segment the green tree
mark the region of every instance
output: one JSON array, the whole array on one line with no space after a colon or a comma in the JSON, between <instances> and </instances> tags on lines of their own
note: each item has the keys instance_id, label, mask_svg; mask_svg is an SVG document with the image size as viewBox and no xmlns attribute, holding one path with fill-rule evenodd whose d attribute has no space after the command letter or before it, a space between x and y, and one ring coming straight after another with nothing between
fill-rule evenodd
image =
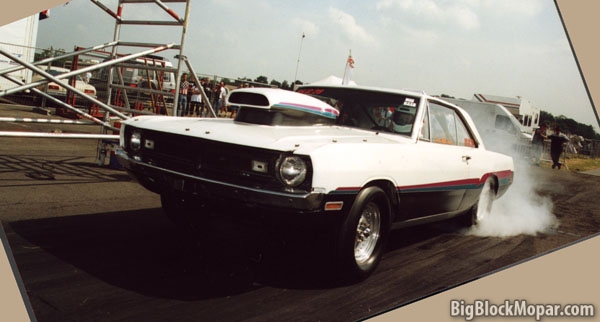
<instances>
[{"instance_id":1,"label":"green tree","mask_svg":"<svg viewBox=\"0 0 600 322\"><path fill-rule=\"evenodd\" d=\"M554 116L551 114L542 110L541 112L540 110L540 119L539 124L545 124L550 125L554 120Z\"/></svg>"},{"instance_id":2,"label":"green tree","mask_svg":"<svg viewBox=\"0 0 600 322\"><path fill-rule=\"evenodd\" d=\"M53 47L49 47L51 48L44 49L40 52L36 52L34 55L34 61L37 61L65 54L67 52L63 49L54 49ZM72 61L72 59L70 58L65 58L57 60L56 60L52 62L52 66L63 67L65 66L67 61Z\"/></svg>"},{"instance_id":3,"label":"green tree","mask_svg":"<svg viewBox=\"0 0 600 322\"><path fill-rule=\"evenodd\" d=\"M278 88L282 88L281 87L282 84L279 82L273 79L269 84Z\"/></svg>"},{"instance_id":4,"label":"green tree","mask_svg":"<svg viewBox=\"0 0 600 322\"><path fill-rule=\"evenodd\" d=\"M253 81L255 82L265 84L269 84L268 79L266 76L261 76L263 75L259 76Z\"/></svg>"},{"instance_id":5,"label":"green tree","mask_svg":"<svg viewBox=\"0 0 600 322\"><path fill-rule=\"evenodd\" d=\"M540 124L547 124L551 129L555 126L557 126L564 132L571 134L579 135L587 139L600 139L600 134L596 133L594 129L591 125L585 125L563 115L560 115L556 117L551 114L541 110L540 117Z\"/></svg>"},{"instance_id":6,"label":"green tree","mask_svg":"<svg viewBox=\"0 0 600 322\"><path fill-rule=\"evenodd\" d=\"M242 78L238 78L236 82L236 85L240 86L244 84L252 82L252 79L250 78L244 77L240 77Z\"/></svg>"}]
</instances>

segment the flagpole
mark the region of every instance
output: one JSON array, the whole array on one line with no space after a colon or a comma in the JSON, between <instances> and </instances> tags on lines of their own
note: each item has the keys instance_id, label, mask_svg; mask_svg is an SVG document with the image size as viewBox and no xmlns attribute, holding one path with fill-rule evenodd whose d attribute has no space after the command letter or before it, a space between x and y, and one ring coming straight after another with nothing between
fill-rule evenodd
<instances>
[{"instance_id":1,"label":"flagpole","mask_svg":"<svg viewBox=\"0 0 600 322\"><path fill-rule=\"evenodd\" d=\"M342 85L344 85L344 81L346 78L347 68L348 70L347 66L348 68L348 60L346 60L346 63L344 69L344 73L342 79Z\"/></svg>"},{"instance_id":2,"label":"flagpole","mask_svg":"<svg viewBox=\"0 0 600 322\"><path fill-rule=\"evenodd\" d=\"M303 32L302 34L300 45L300 47L298 55L297 62L296 70L293 83L292 85L292 89L293 89L297 80L297 76L299 65L301 52L302 48L303 40L305 38L305 34Z\"/></svg>"},{"instance_id":3,"label":"flagpole","mask_svg":"<svg viewBox=\"0 0 600 322\"><path fill-rule=\"evenodd\" d=\"M346 76L348 71L348 67L350 63L351 55L351 48L349 51L349 55L345 65L344 72L342 80L342 85L347 85L346 83L347 81Z\"/></svg>"}]
</instances>

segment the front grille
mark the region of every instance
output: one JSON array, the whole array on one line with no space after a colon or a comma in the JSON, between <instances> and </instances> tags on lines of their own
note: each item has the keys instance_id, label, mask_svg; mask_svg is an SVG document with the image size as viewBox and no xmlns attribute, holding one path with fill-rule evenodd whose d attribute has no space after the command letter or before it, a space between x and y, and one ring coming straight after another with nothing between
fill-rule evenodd
<instances>
[{"instance_id":1,"label":"front grille","mask_svg":"<svg viewBox=\"0 0 600 322\"><path fill-rule=\"evenodd\" d=\"M204 178L248 187L276 191L285 191L289 192L277 178L275 174L277 162L282 152L208 140L194 137L141 129L142 135L142 146L141 151L134 153L144 162L155 166ZM310 178L304 183L296 188L296 192L305 192L309 190L311 185ZM253 161L266 166L263 171L253 171ZM128 142L134 128L127 126L125 134ZM153 142L149 147L144 143L149 141ZM131 148L127 147L128 154L132 154ZM306 160L310 170L310 160Z\"/></svg>"}]
</instances>

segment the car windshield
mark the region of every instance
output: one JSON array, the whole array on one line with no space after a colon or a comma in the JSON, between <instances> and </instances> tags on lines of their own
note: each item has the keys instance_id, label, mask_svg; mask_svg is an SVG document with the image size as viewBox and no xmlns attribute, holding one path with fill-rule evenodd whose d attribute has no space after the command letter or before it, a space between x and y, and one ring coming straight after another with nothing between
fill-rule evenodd
<instances>
[{"instance_id":1,"label":"car windshield","mask_svg":"<svg viewBox=\"0 0 600 322\"><path fill-rule=\"evenodd\" d=\"M406 135L411 135L419 101L419 97L395 93L383 92L353 88L323 87L301 87L298 92L310 95L320 99L336 108L340 111L340 115L337 119L336 123L341 125L376 131L396 133Z\"/></svg>"}]
</instances>

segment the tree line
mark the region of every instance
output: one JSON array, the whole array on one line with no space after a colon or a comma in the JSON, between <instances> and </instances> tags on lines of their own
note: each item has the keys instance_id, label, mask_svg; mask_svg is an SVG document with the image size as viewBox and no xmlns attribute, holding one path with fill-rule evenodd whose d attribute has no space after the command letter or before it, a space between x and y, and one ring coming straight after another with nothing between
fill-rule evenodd
<instances>
[{"instance_id":1,"label":"tree line","mask_svg":"<svg viewBox=\"0 0 600 322\"><path fill-rule=\"evenodd\" d=\"M245 77L233 80L226 78L221 79L226 85L237 86L245 83L268 87L274 87L287 90L293 90L293 84L301 85L304 83L298 80L297 80L290 84L287 80L281 82L274 79L269 81L268 77L264 76L265 75L261 75L253 79Z\"/></svg>"},{"instance_id":2,"label":"tree line","mask_svg":"<svg viewBox=\"0 0 600 322\"><path fill-rule=\"evenodd\" d=\"M546 123L551 128L555 126L559 126L563 132L579 135L587 139L600 140L600 134L597 133L592 126L580 123L563 115L555 116L550 113L541 110L540 120L540 124ZM261 75L253 79L245 77L233 80L228 78L222 78L221 80L226 84L232 86L239 86L244 83L253 84L256 86L262 86L275 87L287 90L293 90L293 84L301 85L304 83L296 79L292 84L286 80L281 82L274 79L270 80L265 75ZM35 58L36 61L58 54L62 54L66 52L64 49L55 49L51 48L42 50L41 52L36 53ZM55 61L53 65L58 66L63 66L66 62L71 60L73 58L65 58L59 61Z\"/></svg>"},{"instance_id":3,"label":"tree line","mask_svg":"<svg viewBox=\"0 0 600 322\"><path fill-rule=\"evenodd\" d=\"M541 110L540 117L540 124L547 124L551 128L558 126L562 131L567 133L579 135L587 139L600 140L600 134L596 133L593 127L590 125L583 124L576 121L563 115L555 116L550 113Z\"/></svg>"}]
</instances>

